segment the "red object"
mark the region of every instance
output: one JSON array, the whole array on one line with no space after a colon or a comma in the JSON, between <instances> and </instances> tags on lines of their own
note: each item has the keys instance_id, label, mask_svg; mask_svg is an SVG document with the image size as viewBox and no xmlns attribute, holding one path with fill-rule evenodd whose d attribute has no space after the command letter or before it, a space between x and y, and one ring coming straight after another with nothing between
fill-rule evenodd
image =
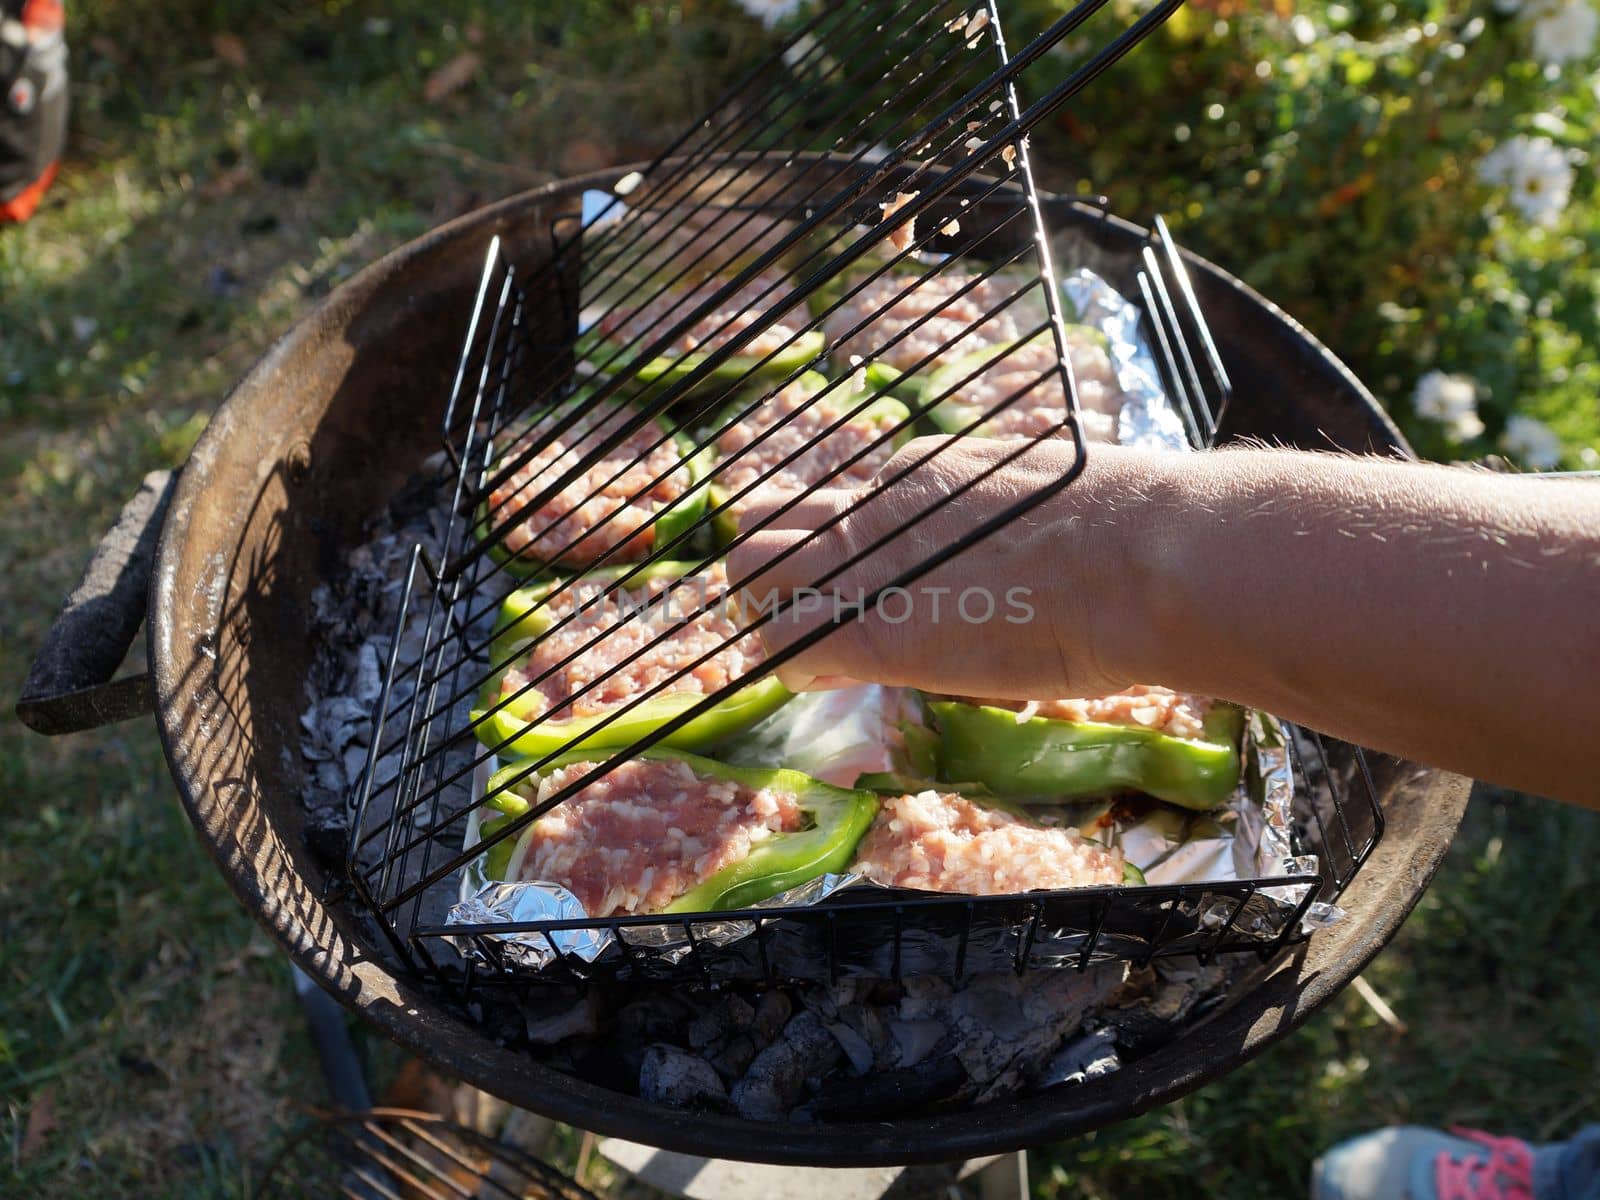
<instances>
[{"instance_id":1,"label":"red object","mask_svg":"<svg viewBox=\"0 0 1600 1200\"><path fill-rule=\"evenodd\" d=\"M25 221L32 216L44 194L55 178L59 167L59 161L53 161L47 165L42 174L17 195L10 200L0 204L0 223Z\"/></svg>"},{"instance_id":2,"label":"red object","mask_svg":"<svg viewBox=\"0 0 1600 1200\"><path fill-rule=\"evenodd\" d=\"M60 32L64 27L64 6L61 0L26 0L21 11L21 23L30 30L47 33Z\"/></svg>"},{"instance_id":3,"label":"red object","mask_svg":"<svg viewBox=\"0 0 1600 1200\"><path fill-rule=\"evenodd\" d=\"M1478 1142L1490 1152L1487 1156L1472 1155L1459 1160L1442 1151L1435 1160L1435 1185L1439 1200L1533 1200L1532 1170L1533 1156L1528 1144L1516 1138L1498 1137L1478 1131L1462 1128L1451 1128L1452 1134Z\"/></svg>"}]
</instances>

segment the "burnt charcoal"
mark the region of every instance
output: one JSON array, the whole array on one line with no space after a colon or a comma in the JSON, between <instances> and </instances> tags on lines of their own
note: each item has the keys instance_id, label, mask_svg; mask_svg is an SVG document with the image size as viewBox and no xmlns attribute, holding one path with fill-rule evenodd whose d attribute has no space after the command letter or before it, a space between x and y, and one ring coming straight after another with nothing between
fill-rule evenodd
<instances>
[{"instance_id":1,"label":"burnt charcoal","mask_svg":"<svg viewBox=\"0 0 1600 1200\"><path fill-rule=\"evenodd\" d=\"M700 1049L733 1032L751 1027L757 1012L743 997L729 993L723 993L711 999L689 1022L687 1033L689 1046Z\"/></svg>"},{"instance_id":2,"label":"burnt charcoal","mask_svg":"<svg viewBox=\"0 0 1600 1200\"><path fill-rule=\"evenodd\" d=\"M1116 1049L1117 1033L1106 1026L1071 1039L1058 1050L1030 1082L1034 1088L1040 1089L1067 1084L1081 1083L1115 1071L1121 1066Z\"/></svg>"},{"instance_id":3,"label":"burnt charcoal","mask_svg":"<svg viewBox=\"0 0 1600 1200\"><path fill-rule=\"evenodd\" d=\"M648 1047L644 1054L639 1077L639 1095L645 1100L680 1107L725 1107L728 1097L722 1079L704 1059L673 1046L658 1044Z\"/></svg>"},{"instance_id":4,"label":"burnt charcoal","mask_svg":"<svg viewBox=\"0 0 1600 1200\"><path fill-rule=\"evenodd\" d=\"M683 1043L686 1026L694 1014L686 1001L662 992L653 992L645 995L622 1008L616 1017L619 1038L645 1043L658 1042Z\"/></svg>"},{"instance_id":5,"label":"burnt charcoal","mask_svg":"<svg viewBox=\"0 0 1600 1200\"><path fill-rule=\"evenodd\" d=\"M828 1120L865 1120L910 1113L955 1096L968 1082L965 1069L955 1054L933 1058L913 1067L875 1072L859 1079L832 1079L818 1091L814 1104L817 1115Z\"/></svg>"},{"instance_id":6,"label":"burnt charcoal","mask_svg":"<svg viewBox=\"0 0 1600 1200\"><path fill-rule=\"evenodd\" d=\"M831 1021L826 1024L826 1028L833 1036L848 1061L852 1072L858 1076L864 1075L872 1069L875 1059L875 1053L872 1047L861 1035L842 1021Z\"/></svg>"},{"instance_id":7,"label":"burnt charcoal","mask_svg":"<svg viewBox=\"0 0 1600 1200\"><path fill-rule=\"evenodd\" d=\"M793 1002L787 993L779 990L772 990L763 994L757 1003L753 1031L764 1044L769 1043L778 1036L793 1013Z\"/></svg>"},{"instance_id":8,"label":"burnt charcoal","mask_svg":"<svg viewBox=\"0 0 1600 1200\"><path fill-rule=\"evenodd\" d=\"M910 1067L920 1063L945 1038L947 1027L943 1021L925 1018L914 1020L887 1020L885 1024L891 1040L886 1048L886 1061L891 1065Z\"/></svg>"},{"instance_id":9,"label":"burnt charcoal","mask_svg":"<svg viewBox=\"0 0 1600 1200\"><path fill-rule=\"evenodd\" d=\"M857 1002L840 1009L839 1020L860 1036L871 1048L875 1055L881 1053L889 1043L889 1034L879 1009L869 1003Z\"/></svg>"},{"instance_id":10,"label":"burnt charcoal","mask_svg":"<svg viewBox=\"0 0 1600 1200\"><path fill-rule=\"evenodd\" d=\"M824 1078L842 1056L839 1044L814 1012L802 1011L787 1024L781 1039L759 1053L731 1092L732 1103L739 1114L750 1119L774 1121L784 1118L804 1098L808 1081Z\"/></svg>"},{"instance_id":11,"label":"burnt charcoal","mask_svg":"<svg viewBox=\"0 0 1600 1200\"><path fill-rule=\"evenodd\" d=\"M596 1034L600 1028L600 1015L597 997L591 992L580 999L555 1006L544 1005L526 1014L526 1034L529 1041L536 1045L554 1044L570 1037Z\"/></svg>"},{"instance_id":12,"label":"burnt charcoal","mask_svg":"<svg viewBox=\"0 0 1600 1200\"><path fill-rule=\"evenodd\" d=\"M701 1052L721 1077L731 1082L743 1075L759 1052L770 1043L758 1039L751 1030L733 1033L703 1048Z\"/></svg>"},{"instance_id":13,"label":"burnt charcoal","mask_svg":"<svg viewBox=\"0 0 1600 1200\"><path fill-rule=\"evenodd\" d=\"M335 803L321 804L307 809L302 825L302 836L308 848L318 861L326 867L342 863L346 855L349 839L349 824L346 809L335 793L326 793L335 796Z\"/></svg>"}]
</instances>

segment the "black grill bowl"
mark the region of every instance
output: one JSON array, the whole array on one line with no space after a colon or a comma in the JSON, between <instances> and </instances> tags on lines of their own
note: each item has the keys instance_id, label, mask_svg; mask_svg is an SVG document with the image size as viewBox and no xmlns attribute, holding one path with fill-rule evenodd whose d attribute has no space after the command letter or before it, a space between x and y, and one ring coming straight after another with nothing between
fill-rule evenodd
<instances>
[{"instance_id":1,"label":"black grill bowl","mask_svg":"<svg viewBox=\"0 0 1600 1200\"><path fill-rule=\"evenodd\" d=\"M191 454L162 530L151 594L149 650L160 733L183 802L209 852L242 901L314 979L392 1038L466 1081L520 1105L599 1132L713 1157L838 1166L952 1160L1056 1140L1133 1116L1225 1074L1306 1020L1357 974L1394 934L1434 873L1464 810L1469 782L1403 761L1372 755L1373 778L1387 818L1386 833L1342 899L1349 918L1265 967L1220 1010L1168 1046L1090 1084L959 1113L811 1126L765 1125L668 1109L547 1069L525 1053L499 1045L442 995L396 975L361 915L346 902L324 903L329 875L301 838L299 725L310 653L306 640L310 593L361 537L361 527L438 445L438 423L490 237L499 235L511 260L531 264L549 253L552 218L574 210L584 188L607 188L629 170L620 168L519 195L458 220L394 252L339 289L283 337L232 392ZM1224 432L1310 448L1405 454L1402 438L1358 381L1301 327L1226 272L1192 257L1188 264L1236 389ZM1145 231L1090 206L1054 199L1045 206L1065 265L1089 265L1120 287L1129 288ZM553 297L534 321L560 319ZM1352 754L1329 742L1331 759Z\"/></svg>"}]
</instances>

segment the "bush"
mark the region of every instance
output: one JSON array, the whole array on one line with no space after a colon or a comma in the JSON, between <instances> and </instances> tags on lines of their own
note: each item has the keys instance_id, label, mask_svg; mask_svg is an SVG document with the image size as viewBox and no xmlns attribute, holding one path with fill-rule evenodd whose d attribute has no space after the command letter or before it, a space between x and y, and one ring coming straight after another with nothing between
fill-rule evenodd
<instances>
[{"instance_id":1,"label":"bush","mask_svg":"<svg viewBox=\"0 0 1600 1200\"><path fill-rule=\"evenodd\" d=\"M1524 466L1600 467L1600 208L1586 148L1600 141L1600 107L1585 0L1515 0L1190 0L1162 29L1056 115L1034 137L1042 181L1063 190L1104 193L1118 212L1140 219L1164 212L1181 241L1248 280L1315 331L1372 387L1425 456L1474 459L1504 448ZM1067 71L1112 26L1103 14L1028 74L1034 88ZM1013 48L1073 6L1066 0L1026 0L1005 10ZM1543 453L1547 427L1560 437L1558 452ZM1484 182L1519 171L1522 187ZM1564 64L1538 61L1572 51L1580 56ZM1134 0L1117 0L1127 21ZM1450 407L1438 404L1445 381Z\"/></svg>"},{"instance_id":2,"label":"bush","mask_svg":"<svg viewBox=\"0 0 1600 1200\"><path fill-rule=\"evenodd\" d=\"M1600 466L1600 209L1585 148L1600 140L1600 100L1585 60L1544 66L1532 58L1538 12L1502 13L1489 1L1301 2L1291 18L1250 5L1214 0L1188 8L1059 119L1041 143L1047 161L1082 164L1074 184L1106 192L1124 212L1170 212L1178 237L1247 278L1316 331L1373 387L1424 454L1469 459L1501 447L1512 416L1534 417L1557 431L1564 466ZM1419 414L1438 378L1418 386L1434 370L1467 376L1476 394L1483 431ZM1546 160L1532 192L1483 182L1506 157L1536 158L1541 149ZM1527 465L1556 465L1539 453L1525 420L1509 444ZM1570 203L1559 202L1562 175L1570 176Z\"/></svg>"}]
</instances>

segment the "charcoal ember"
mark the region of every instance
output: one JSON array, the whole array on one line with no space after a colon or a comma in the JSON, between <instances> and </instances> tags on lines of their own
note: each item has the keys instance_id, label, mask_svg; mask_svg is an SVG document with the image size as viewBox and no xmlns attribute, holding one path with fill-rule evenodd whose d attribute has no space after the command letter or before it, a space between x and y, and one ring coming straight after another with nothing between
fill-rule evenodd
<instances>
[{"instance_id":1,"label":"charcoal ember","mask_svg":"<svg viewBox=\"0 0 1600 1200\"><path fill-rule=\"evenodd\" d=\"M690 1019L687 1031L688 1042L691 1047L701 1049L735 1032L752 1027L757 1011L747 1000L733 993L722 993L715 997Z\"/></svg>"},{"instance_id":2,"label":"charcoal ember","mask_svg":"<svg viewBox=\"0 0 1600 1200\"><path fill-rule=\"evenodd\" d=\"M952 985L938 976L910 976L903 980L902 987L903 993L896 1008L900 1019L909 1020L932 1016L942 1013L952 993Z\"/></svg>"},{"instance_id":3,"label":"charcoal ember","mask_svg":"<svg viewBox=\"0 0 1600 1200\"><path fill-rule=\"evenodd\" d=\"M670 1045L656 1044L645 1049L639 1077L639 1095L645 1100L682 1108L715 1106L724 1107L729 1099L722 1079L703 1058Z\"/></svg>"},{"instance_id":4,"label":"charcoal ember","mask_svg":"<svg viewBox=\"0 0 1600 1200\"><path fill-rule=\"evenodd\" d=\"M967 1082L966 1071L957 1055L950 1054L931 1059L912 1067L874 1072L862 1078L834 1078L820 1088L814 1102L814 1110L820 1118L833 1120L853 1120L874 1119L916 1111L955 1096Z\"/></svg>"},{"instance_id":5,"label":"charcoal ember","mask_svg":"<svg viewBox=\"0 0 1600 1200\"><path fill-rule=\"evenodd\" d=\"M820 1081L843 1055L838 1043L815 1012L803 1010L785 1025L782 1038L757 1054L744 1076L732 1087L731 1098L735 1109L748 1119L773 1121L783 1119L799 1104L806 1092L809 1079Z\"/></svg>"},{"instance_id":6,"label":"charcoal ember","mask_svg":"<svg viewBox=\"0 0 1600 1200\"><path fill-rule=\"evenodd\" d=\"M1044 1065L1071 1033L1079 1028L1086 1013L1124 982L1125 964L1106 963L1083 972L1039 971L1020 976L1008 971L979 974L946 998L941 1012L948 1028L939 1050L958 1056L968 1076L960 1098L979 1104L1020 1091L1030 1078L1037 1077Z\"/></svg>"},{"instance_id":7,"label":"charcoal ember","mask_svg":"<svg viewBox=\"0 0 1600 1200\"><path fill-rule=\"evenodd\" d=\"M731 1083L744 1075L757 1055L768 1045L770 1040L761 1040L751 1031L733 1032L700 1050L706 1060L721 1077Z\"/></svg>"},{"instance_id":8,"label":"charcoal ember","mask_svg":"<svg viewBox=\"0 0 1600 1200\"><path fill-rule=\"evenodd\" d=\"M882 1015L877 1006L866 1002L855 1002L839 1009L838 1020L862 1038L875 1058L883 1053L890 1041L890 1036Z\"/></svg>"},{"instance_id":9,"label":"charcoal ember","mask_svg":"<svg viewBox=\"0 0 1600 1200\"><path fill-rule=\"evenodd\" d=\"M1194 959L1172 959L1162 961L1143 981L1142 995L1125 986L1112 996L1102 1014L1102 1020L1116 1032L1118 1045L1130 1053L1143 1053L1172 1041L1201 1002L1221 992L1227 981L1227 970L1214 962L1203 966Z\"/></svg>"}]
</instances>

